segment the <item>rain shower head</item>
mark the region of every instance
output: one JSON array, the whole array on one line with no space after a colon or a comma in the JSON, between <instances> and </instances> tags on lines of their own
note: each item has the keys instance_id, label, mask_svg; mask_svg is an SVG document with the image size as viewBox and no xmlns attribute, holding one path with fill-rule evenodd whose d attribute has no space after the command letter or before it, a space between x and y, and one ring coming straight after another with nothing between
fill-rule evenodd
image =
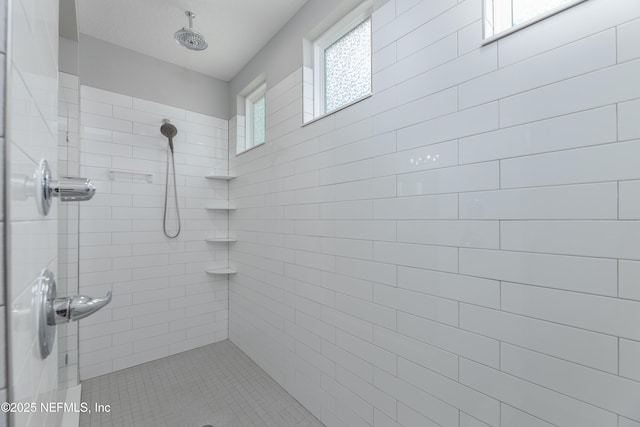
<instances>
[{"instance_id":1,"label":"rain shower head","mask_svg":"<svg viewBox=\"0 0 640 427\"><path fill-rule=\"evenodd\" d=\"M185 14L189 19L189 28L184 27L176 32L174 35L174 37L177 43L191 50L200 51L204 50L209 46L203 35L193 29L193 19L195 18L195 14L190 11L186 11Z\"/></svg>"}]
</instances>

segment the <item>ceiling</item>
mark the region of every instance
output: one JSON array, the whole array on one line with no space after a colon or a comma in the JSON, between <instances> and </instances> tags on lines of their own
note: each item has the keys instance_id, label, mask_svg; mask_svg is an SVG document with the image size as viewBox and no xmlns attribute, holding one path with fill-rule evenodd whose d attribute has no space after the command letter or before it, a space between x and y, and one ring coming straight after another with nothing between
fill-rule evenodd
<instances>
[{"instance_id":1,"label":"ceiling","mask_svg":"<svg viewBox=\"0 0 640 427\"><path fill-rule=\"evenodd\" d=\"M249 61L308 0L78 0L79 31L90 36L226 81L231 80ZM190 10L196 14L194 29L204 35L210 45L207 50L199 52L191 51L178 45L173 38L175 31L189 24L184 10Z\"/></svg>"}]
</instances>

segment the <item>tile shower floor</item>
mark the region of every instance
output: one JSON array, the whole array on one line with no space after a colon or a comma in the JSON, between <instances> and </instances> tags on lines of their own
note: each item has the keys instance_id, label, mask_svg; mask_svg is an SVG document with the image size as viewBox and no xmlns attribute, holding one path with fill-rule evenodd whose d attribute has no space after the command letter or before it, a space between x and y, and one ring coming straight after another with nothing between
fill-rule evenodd
<instances>
[{"instance_id":1,"label":"tile shower floor","mask_svg":"<svg viewBox=\"0 0 640 427\"><path fill-rule=\"evenodd\" d=\"M82 401L87 402L92 409L95 403L112 405L110 413L81 414L79 426L159 427L201 427L208 424L214 427L228 427L271 426L275 427L298 426L324 426L320 422L230 341L221 342L82 382Z\"/></svg>"}]
</instances>

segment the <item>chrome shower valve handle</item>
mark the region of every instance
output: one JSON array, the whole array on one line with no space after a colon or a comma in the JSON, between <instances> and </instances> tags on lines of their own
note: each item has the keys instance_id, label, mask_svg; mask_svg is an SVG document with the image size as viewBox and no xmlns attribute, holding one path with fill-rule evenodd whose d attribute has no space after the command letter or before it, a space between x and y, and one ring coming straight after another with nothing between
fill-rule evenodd
<instances>
[{"instance_id":1,"label":"chrome shower valve handle","mask_svg":"<svg viewBox=\"0 0 640 427\"><path fill-rule=\"evenodd\" d=\"M108 292L105 298L93 298L81 295L64 298L57 298L56 282L53 273L45 268L42 272L36 285L35 294L35 300L40 351L41 356L44 360L50 354L53 348L56 330L56 325L66 323L84 318L96 312L104 307L111 302L112 297L112 293Z\"/></svg>"},{"instance_id":2,"label":"chrome shower valve handle","mask_svg":"<svg viewBox=\"0 0 640 427\"><path fill-rule=\"evenodd\" d=\"M104 298L93 298L83 295L78 295L73 297L57 298L53 301L50 309L48 313L48 324L61 324L79 320L92 314L104 307L112 300L112 294L110 290Z\"/></svg>"}]
</instances>

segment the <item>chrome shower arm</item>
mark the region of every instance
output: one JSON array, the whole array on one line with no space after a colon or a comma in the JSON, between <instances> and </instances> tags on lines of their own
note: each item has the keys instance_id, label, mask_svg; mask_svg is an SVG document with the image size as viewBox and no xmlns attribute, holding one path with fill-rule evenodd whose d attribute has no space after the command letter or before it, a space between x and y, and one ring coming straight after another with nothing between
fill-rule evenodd
<instances>
[{"instance_id":1,"label":"chrome shower arm","mask_svg":"<svg viewBox=\"0 0 640 427\"><path fill-rule=\"evenodd\" d=\"M189 21L189 29L192 29L193 27L193 19L195 18L195 14L194 14L190 11L186 11L185 14L188 17Z\"/></svg>"}]
</instances>

